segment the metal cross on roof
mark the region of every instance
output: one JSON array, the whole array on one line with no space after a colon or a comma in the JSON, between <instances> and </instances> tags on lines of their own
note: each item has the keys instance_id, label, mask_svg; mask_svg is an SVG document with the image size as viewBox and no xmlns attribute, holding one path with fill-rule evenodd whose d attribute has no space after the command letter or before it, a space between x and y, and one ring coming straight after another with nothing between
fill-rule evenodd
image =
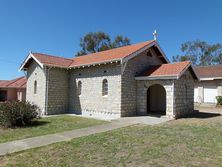
<instances>
[{"instance_id":1,"label":"metal cross on roof","mask_svg":"<svg viewBox=\"0 0 222 167\"><path fill-rule=\"evenodd\" d=\"M157 31L155 29L153 35L154 36L154 40L157 40Z\"/></svg>"}]
</instances>

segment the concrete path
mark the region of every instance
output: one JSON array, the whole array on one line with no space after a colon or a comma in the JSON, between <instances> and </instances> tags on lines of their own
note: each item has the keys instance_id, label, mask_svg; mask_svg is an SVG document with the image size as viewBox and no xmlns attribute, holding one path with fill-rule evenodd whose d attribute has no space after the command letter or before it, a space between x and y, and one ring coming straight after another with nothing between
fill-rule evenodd
<instances>
[{"instance_id":1,"label":"concrete path","mask_svg":"<svg viewBox=\"0 0 222 167\"><path fill-rule=\"evenodd\" d=\"M55 143L64 141L68 141L72 139L98 133L105 132L116 129L133 125L138 124L144 124L153 125L165 122L171 120L168 118L158 118L146 116L142 117L131 117L123 118L116 120L115 120L110 123L80 129L53 134L35 137L19 140L14 141L0 144L0 156L15 152L21 151L33 148L44 146Z\"/></svg>"},{"instance_id":2,"label":"concrete path","mask_svg":"<svg viewBox=\"0 0 222 167\"><path fill-rule=\"evenodd\" d=\"M145 116L137 116L135 117L125 117L118 119L118 121L125 122L130 122L136 124L154 125L155 125L166 122L171 120L175 120L173 118L161 117Z\"/></svg>"}]
</instances>

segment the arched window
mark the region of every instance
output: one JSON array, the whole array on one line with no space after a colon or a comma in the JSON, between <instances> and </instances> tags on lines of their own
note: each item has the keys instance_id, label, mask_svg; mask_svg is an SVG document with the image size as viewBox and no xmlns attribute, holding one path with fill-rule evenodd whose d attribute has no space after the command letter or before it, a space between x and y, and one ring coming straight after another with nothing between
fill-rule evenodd
<instances>
[{"instance_id":1,"label":"arched window","mask_svg":"<svg viewBox=\"0 0 222 167\"><path fill-rule=\"evenodd\" d=\"M37 94L37 81L34 81L34 94Z\"/></svg>"},{"instance_id":2,"label":"arched window","mask_svg":"<svg viewBox=\"0 0 222 167\"><path fill-rule=\"evenodd\" d=\"M105 79L103 80L102 89L102 95L104 96L108 95L108 83L107 79Z\"/></svg>"},{"instance_id":3,"label":"arched window","mask_svg":"<svg viewBox=\"0 0 222 167\"><path fill-rule=\"evenodd\" d=\"M78 81L78 89L77 87L78 91L77 89L78 95L81 95L82 89L82 82L80 81Z\"/></svg>"}]
</instances>

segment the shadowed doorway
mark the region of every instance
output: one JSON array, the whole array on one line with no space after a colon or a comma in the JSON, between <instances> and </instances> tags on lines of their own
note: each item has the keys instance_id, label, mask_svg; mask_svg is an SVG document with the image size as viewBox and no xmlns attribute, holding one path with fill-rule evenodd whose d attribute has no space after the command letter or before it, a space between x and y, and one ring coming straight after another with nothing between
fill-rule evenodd
<instances>
[{"instance_id":1,"label":"shadowed doorway","mask_svg":"<svg viewBox=\"0 0 222 167\"><path fill-rule=\"evenodd\" d=\"M150 86L147 91L147 112L148 114L159 115L166 115L166 93L165 89L162 85L156 84L151 86Z\"/></svg>"}]
</instances>

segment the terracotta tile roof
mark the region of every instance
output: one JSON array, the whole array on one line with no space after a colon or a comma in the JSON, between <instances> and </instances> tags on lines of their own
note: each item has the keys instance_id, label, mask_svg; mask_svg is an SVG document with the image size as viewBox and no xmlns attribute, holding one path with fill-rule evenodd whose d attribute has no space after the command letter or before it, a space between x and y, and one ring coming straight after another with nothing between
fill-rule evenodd
<instances>
[{"instance_id":1,"label":"terracotta tile roof","mask_svg":"<svg viewBox=\"0 0 222 167\"><path fill-rule=\"evenodd\" d=\"M73 61L72 59L65 58L57 56L48 55L46 54L36 53L32 53L32 54L37 60L43 64L48 65L59 67L69 67Z\"/></svg>"},{"instance_id":2,"label":"terracotta tile roof","mask_svg":"<svg viewBox=\"0 0 222 167\"><path fill-rule=\"evenodd\" d=\"M156 66L152 66L148 68L145 72L140 75L141 78L141 76L146 77L176 77L180 76L181 73L192 64L188 61L183 61L185 62L181 62L169 64L163 64Z\"/></svg>"},{"instance_id":3,"label":"terracotta tile roof","mask_svg":"<svg viewBox=\"0 0 222 167\"><path fill-rule=\"evenodd\" d=\"M85 65L89 65L99 63L108 62L117 60L121 60L121 59L126 57L132 54L141 49L154 42L154 40L150 40L152 41L147 41L145 42L127 46L122 47L99 52L73 58L72 59L55 56L39 53L32 53L33 56L41 63L45 65L57 67L65 68L81 66Z\"/></svg>"},{"instance_id":4,"label":"terracotta tile roof","mask_svg":"<svg viewBox=\"0 0 222 167\"><path fill-rule=\"evenodd\" d=\"M8 81L2 80L0 80L0 88L26 88L26 84L27 80L26 77L20 77L18 78L17 78L13 80Z\"/></svg>"},{"instance_id":5,"label":"terracotta tile roof","mask_svg":"<svg viewBox=\"0 0 222 167\"><path fill-rule=\"evenodd\" d=\"M7 86L10 82L11 81L1 80L0 81L0 88L3 87L7 87Z\"/></svg>"},{"instance_id":6,"label":"terracotta tile roof","mask_svg":"<svg viewBox=\"0 0 222 167\"><path fill-rule=\"evenodd\" d=\"M114 60L119 60L128 56L141 49L150 44L154 42L152 39L151 41L147 41L145 42L132 45L122 47L109 50L99 52L90 54L83 56L76 57L72 59L73 61L73 63L69 66L72 67L84 65L95 64L95 63L108 62Z\"/></svg>"},{"instance_id":7,"label":"terracotta tile roof","mask_svg":"<svg viewBox=\"0 0 222 167\"><path fill-rule=\"evenodd\" d=\"M195 67L194 69L197 74L199 78L209 78L222 77L222 64L220 65L204 66Z\"/></svg>"}]
</instances>

